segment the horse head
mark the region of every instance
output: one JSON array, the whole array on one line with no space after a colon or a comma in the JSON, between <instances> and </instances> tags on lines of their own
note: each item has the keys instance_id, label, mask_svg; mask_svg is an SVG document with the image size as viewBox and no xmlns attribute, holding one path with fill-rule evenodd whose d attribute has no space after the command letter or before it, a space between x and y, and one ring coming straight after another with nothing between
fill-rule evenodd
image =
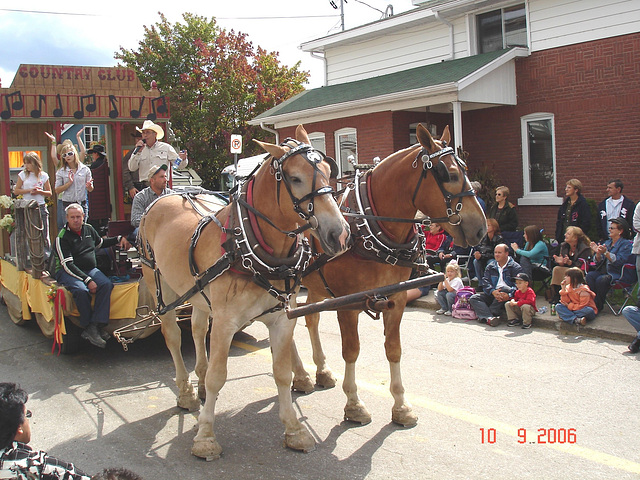
<instances>
[{"instance_id":1,"label":"horse head","mask_svg":"<svg viewBox=\"0 0 640 480\"><path fill-rule=\"evenodd\" d=\"M418 140L422 147L413 161L412 166L422 170L420 178L413 193L413 204L420 210L431 217L440 217L447 220L438 222L454 239L455 244L462 246L472 246L478 244L486 233L486 218L473 190L466 172L467 168L463 160L456 156L455 151L448 145L451 139L448 125L444 130L440 140L434 140L430 133L423 125L419 124L416 131ZM437 201L438 195L443 200Z\"/></svg>"},{"instance_id":2,"label":"horse head","mask_svg":"<svg viewBox=\"0 0 640 480\"><path fill-rule=\"evenodd\" d=\"M256 175L256 179L271 175L275 178L275 195L270 196L273 200L272 205L256 206L270 215L277 211L288 224L297 224L302 219L310 225L312 235L318 239L324 251L330 255L337 255L345 252L350 245L350 233L348 225L342 216L333 195L334 191L329 182L333 169L332 160L313 148L304 127L300 124L296 130L296 139L287 139L279 145L254 140L270 154L269 161L265 163ZM259 196L256 191L256 198L266 198L266 196Z\"/></svg>"}]
</instances>

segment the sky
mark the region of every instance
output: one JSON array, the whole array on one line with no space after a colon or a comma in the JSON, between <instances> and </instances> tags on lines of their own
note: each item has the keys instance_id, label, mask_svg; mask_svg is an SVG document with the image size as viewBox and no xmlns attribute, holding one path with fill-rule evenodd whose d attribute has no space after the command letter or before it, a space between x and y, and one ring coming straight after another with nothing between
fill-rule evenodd
<instances>
[{"instance_id":1,"label":"sky","mask_svg":"<svg viewBox=\"0 0 640 480\"><path fill-rule=\"evenodd\" d=\"M0 2L0 80L2 88L9 88L20 64L33 64L110 67L118 64L113 55L121 48L136 49L145 32L143 26L152 26L160 20L158 12L163 13L171 23L181 22L183 13L187 12L210 18L215 17L220 28L246 33L255 46L260 46L270 52L279 52L279 60L290 67L301 60L301 68L310 72L311 76L307 88L315 88L323 84L323 62L298 49L301 43L339 32L341 28L340 0L333 0L339 9L332 8L331 0L243 0L227 1L215 0L208 2L201 0L158 0L146 4L138 2L115 0L104 2L69 0L61 2L30 0L26 2ZM389 4L396 14L415 8L409 0L344 0L344 14L345 30L380 19Z\"/></svg>"}]
</instances>

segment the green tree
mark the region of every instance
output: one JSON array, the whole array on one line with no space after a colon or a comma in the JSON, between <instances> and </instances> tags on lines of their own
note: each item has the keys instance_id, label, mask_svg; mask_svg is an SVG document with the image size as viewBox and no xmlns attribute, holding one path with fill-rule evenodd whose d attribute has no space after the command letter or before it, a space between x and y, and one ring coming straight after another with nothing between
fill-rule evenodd
<instances>
[{"instance_id":1,"label":"green tree","mask_svg":"<svg viewBox=\"0 0 640 480\"><path fill-rule=\"evenodd\" d=\"M229 143L231 134L235 133L243 135L245 156L259 153L260 149L249 139L272 140L268 134L258 127L248 125L247 121L305 89L303 85L308 81L309 73L300 69L300 61L291 68L281 64L277 52L268 52L259 47L255 48L243 33L221 29L216 23L215 18L209 19L189 13L183 14L183 23L170 24L161 12L160 21L150 27L144 27L144 37L136 50L121 49L114 56L126 66L134 70L146 89L154 79L160 91L169 98L172 125L180 147L189 149L191 164L201 176L207 188L217 188L221 169L230 162Z\"/></svg>"}]
</instances>

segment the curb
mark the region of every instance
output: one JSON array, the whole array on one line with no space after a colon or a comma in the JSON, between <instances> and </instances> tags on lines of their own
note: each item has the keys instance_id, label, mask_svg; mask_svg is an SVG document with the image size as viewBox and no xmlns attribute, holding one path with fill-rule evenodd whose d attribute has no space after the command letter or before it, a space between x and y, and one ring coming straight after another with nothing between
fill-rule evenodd
<instances>
[{"instance_id":1,"label":"curb","mask_svg":"<svg viewBox=\"0 0 640 480\"><path fill-rule=\"evenodd\" d=\"M534 318L533 328L536 328L556 331L560 335L569 335L573 336L578 335L613 340L623 342L631 342L636 336L633 332L632 328L623 316L615 316L611 314L600 314L591 322L585 326L578 327L571 325L559 320L557 316L552 316L548 313L543 314L537 313ZM432 315L440 307L433 295L430 294L413 301L409 306L416 307L431 311ZM506 322L495 328L506 327ZM541 302L546 306L548 302Z\"/></svg>"}]
</instances>

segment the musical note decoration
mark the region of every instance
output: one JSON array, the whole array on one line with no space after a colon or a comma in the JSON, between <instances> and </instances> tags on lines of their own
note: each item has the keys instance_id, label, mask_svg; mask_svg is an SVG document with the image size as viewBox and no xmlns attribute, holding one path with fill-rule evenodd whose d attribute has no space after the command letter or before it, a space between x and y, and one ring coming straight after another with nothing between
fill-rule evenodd
<instances>
[{"instance_id":1,"label":"musical note decoration","mask_svg":"<svg viewBox=\"0 0 640 480\"><path fill-rule=\"evenodd\" d=\"M85 117L84 110L90 113L96 110L96 94L90 94L88 95L83 95L79 97L80 103L80 107L78 111L74 112L74 117L77 119L81 119ZM90 101L85 107L84 101L88 99Z\"/></svg>"},{"instance_id":2,"label":"musical note decoration","mask_svg":"<svg viewBox=\"0 0 640 480\"><path fill-rule=\"evenodd\" d=\"M166 100L164 96L160 96L151 100L151 105L152 111L147 115L147 119L153 121L157 120L157 113L163 114L168 111L166 104ZM159 104L156 109L156 102L159 102Z\"/></svg>"},{"instance_id":3,"label":"musical note decoration","mask_svg":"<svg viewBox=\"0 0 640 480\"><path fill-rule=\"evenodd\" d=\"M38 95L38 107L31 111L30 114L32 118L40 118L42 114L42 107L43 103L46 103L46 99L45 95Z\"/></svg>"},{"instance_id":4,"label":"musical note decoration","mask_svg":"<svg viewBox=\"0 0 640 480\"><path fill-rule=\"evenodd\" d=\"M13 113L13 110L21 110L23 107L23 101L21 91L17 91L5 95L6 110L0 112L0 118L6 120L10 119ZM10 100L14 98L14 96L18 98L12 102Z\"/></svg>"},{"instance_id":5,"label":"musical note decoration","mask_svg":"<svg viewBox=\"0 0 640 480\"><path fill-rule=\"evenodd\" d=\"M60 94L56 94L56 103L57 107L53 110L53 116L56 117L62 117L63 113L62 103Z\"/></svg>"},{"instance_id":6,"label":"musical note decoration","mask_svg":"<svg viewBox=\"0 0 640 480\"><path fill-rule=\"evenodd\" d=\"M145 100L145 96L142 96L139 107L137 110L131 110L130 112L130 116L133 118L139 118L141 113L142 108Z\"/></svg>"},{"instance_id":7,"label":"musical note decoration","mask_svg":"<svg viewBox=\"0 0 640 480\"><path fill-rule=\"evenodd\" d=\"M117 109L116 99L115 95L109 95L109 100L111 107L111 109L109 113L109 118L114 119L118 118L119 114L118 107Z\"/></svg>"}]
</instances>

